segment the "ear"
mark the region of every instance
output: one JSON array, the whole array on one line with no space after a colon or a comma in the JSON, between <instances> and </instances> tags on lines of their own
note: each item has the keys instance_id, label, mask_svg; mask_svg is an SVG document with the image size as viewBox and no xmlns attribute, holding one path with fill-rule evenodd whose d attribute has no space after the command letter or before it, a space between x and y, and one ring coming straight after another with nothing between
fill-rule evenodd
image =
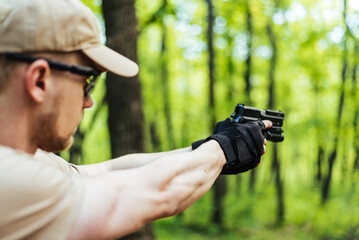
<instances>
[{"instance_id":1,"label":"ear","mask_svg":"<svg viewBox=\"0 0 359 240\"><path fill-rule=\"evenodd\" d=\"M48 63L45 60L39 59L29 65L26 72L26 91L27 91L29 95L34 101L39 103L44 101L45 99L46 92L48 88L48 77L50 72L50 68Z\"/></svg>"}]
</instances>

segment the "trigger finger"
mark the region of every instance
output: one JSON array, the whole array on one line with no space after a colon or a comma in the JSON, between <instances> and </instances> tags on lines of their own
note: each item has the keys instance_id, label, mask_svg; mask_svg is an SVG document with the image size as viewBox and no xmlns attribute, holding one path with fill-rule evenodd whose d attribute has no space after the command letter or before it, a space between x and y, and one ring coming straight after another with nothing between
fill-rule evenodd
<instances>
[{"instance_id":1,"label":"trigger finger","mask_svg":"<svg viewBox=\"0 0 359 240\"><path fill-rule=\"evenodd\" d=\"M266 129L268 129L269 128L273 126L271 125L273 125L271 121L267 120L263 120L262 122L264 123Z\"/></svg>"}]
</instances>

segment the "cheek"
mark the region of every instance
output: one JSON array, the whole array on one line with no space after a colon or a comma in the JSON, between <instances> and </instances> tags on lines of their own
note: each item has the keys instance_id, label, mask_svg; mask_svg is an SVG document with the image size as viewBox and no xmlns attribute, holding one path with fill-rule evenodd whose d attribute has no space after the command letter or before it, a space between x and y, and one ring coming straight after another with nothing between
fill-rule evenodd
<instances>
[{"instance_id":1,"label":"cheek","mask_svg":"<svg viewBox=\"0 0 359 240\"><path fill-rule=\"evenodd\" d=\"M83 85L81 84L77 84L71 89L70 89L66 95L65 99L62 100L66 102L65 104L70 111L68 111L68 114L71 115L75 115L82 111L84 103L84 98Z\"/></svg>"},{"instance_id":2,"label":"cheek","mask_svg":"<svg viewBox=\"0 0 359 240\"><path fill-rule=\"evenodd\" d=\"M59 126L60 130L65 131L71 131L74 129L76 129L82 118L83 110L83 99L84 99L81 94L83 92L79 92L79 93L73 95L67 94L67 96L58 101L55 107L55 109L57 109L59 117ZM74 93L77 91L73 91Z\"/></svg>"}]
</instances>

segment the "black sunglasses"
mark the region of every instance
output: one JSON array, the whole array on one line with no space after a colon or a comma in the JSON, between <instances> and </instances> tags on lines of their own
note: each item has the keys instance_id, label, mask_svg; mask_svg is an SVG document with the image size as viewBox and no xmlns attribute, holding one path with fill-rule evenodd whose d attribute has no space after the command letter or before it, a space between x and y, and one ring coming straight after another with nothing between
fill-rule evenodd
<instances>
[{"instance_id":1,"label":"black sunglasses","mask_svg":"<svg viewBox=\"0 0 359 240\"><path fill-rule=\"evenodd\" d=\"M24 62L31 63L37 60L42 59L48 62L49 66L54 69L62 71L68 71L74 74L80 75L88 77L86 80L86 84L84 87L84 96L85 98L89 97L93 89L94 89L95 83L101 72L93 69L89 67L74 65L68 65L64 63L52 61L52 60L47 59L39 57L32 57L16 53L5 53L5 56L11 59L12 59Z\"/></svg>"}]
</instances>

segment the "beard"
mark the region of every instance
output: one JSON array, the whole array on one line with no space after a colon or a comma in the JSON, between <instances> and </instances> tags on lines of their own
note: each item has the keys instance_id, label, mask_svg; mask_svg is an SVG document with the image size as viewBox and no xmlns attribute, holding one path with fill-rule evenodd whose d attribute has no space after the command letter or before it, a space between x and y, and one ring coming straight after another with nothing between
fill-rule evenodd
<instances>
[{"instance_id":1,"label":"beard","mask_svg":"<svg viewBox=\"0 0 359 240\"><path fill-rule=\"evenodd\" d=\"M68 148L72 145L73 141L73 135L72 133L67 136L60 136L56 129L58 116L54 113L49 113L51 114L46 114L40 117L35 125L35 136L33 136L33 141L38 144L38 148L48 152L59 152L64 150Z\"/></svg>"}]
</instances>

